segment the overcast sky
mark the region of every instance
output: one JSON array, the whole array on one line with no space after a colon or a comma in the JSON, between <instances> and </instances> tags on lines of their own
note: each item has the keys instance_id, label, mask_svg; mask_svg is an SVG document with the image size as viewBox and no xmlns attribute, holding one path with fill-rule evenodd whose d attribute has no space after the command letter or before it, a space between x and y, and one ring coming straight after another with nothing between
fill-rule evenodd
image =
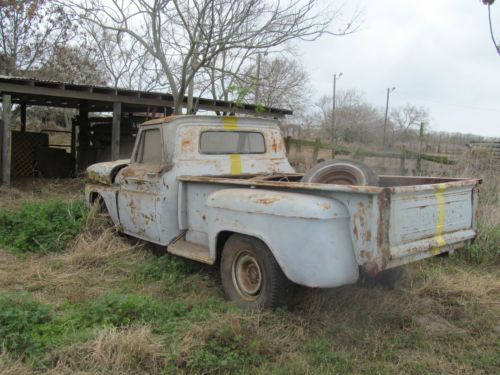
<instances>
[{"instance_id":1,"label":"overcast sky","mask_svg":"<svg viewBox=\"0 0 500 375\"><path fill-rule=\"evenodd\" d=\"M362 91L371 104L384 108L387 87L397 87L390 97L391 105L402 105L408 103L425 106L431 113L431 128L435 130L454 131L500 137L500 56L496 52L490 38L487 17L487 8L478 0L360 0L359 3L364 10L362 28L354 34L342 37L322 37L319 41L299 44L299 50L304 65L309 72L315 97L332 94L332 73L343 72L343 76L337 85L338 89L354 88ZM500 40L500 0L491 7L497 36Z\"/></svg>"}]
</instances>

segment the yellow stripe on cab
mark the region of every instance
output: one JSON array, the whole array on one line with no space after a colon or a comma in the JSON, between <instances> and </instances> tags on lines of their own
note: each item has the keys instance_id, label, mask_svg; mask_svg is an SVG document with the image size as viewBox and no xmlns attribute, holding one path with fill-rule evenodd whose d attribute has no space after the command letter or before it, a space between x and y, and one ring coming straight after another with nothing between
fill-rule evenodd
<instances>
[{"instance_id":1,"label":"yellow stripe on cab","mask_svg":"<svg viewBox=\"0 0 500 375\"><path fill-rule=\"evenodd\" d=\"M230 157L230 174L233 175L237 175L242 174L242 163L240 154L231 154Z\"/></svg>"},{"instance_id":2,"label":"yellow stripe on cab","mask_svg":"<svg viewBox=\"0 0 500 375\"><path fill-rule=\"evenodd\" d=\"M225 130L234 130L238 129L237 118L238 117L232 116L224 116L222 120L223 121L223 125Z\"/></svg>"}]
</instances>

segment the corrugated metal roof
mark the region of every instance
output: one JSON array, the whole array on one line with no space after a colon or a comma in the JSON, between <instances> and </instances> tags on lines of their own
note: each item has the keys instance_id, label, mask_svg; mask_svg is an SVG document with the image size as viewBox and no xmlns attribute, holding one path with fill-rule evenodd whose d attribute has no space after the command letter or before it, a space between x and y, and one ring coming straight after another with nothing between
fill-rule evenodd
<instances>
[{"instance_id":1,"label":"corrugated metal roof","mask_svg":"<svg viewBox=\"0 0 500 375\"><path fill-rule=\"evenodd\" d=\"M29 105L70 106L77 107L80 100L90 100L96 108L100 108L98 104L102 104L105 112L108 108L111 102L122 102L132 107L144 108L152 106L169 107L173 106L173 96L169 93L143 91L95 85L79 84L68 82L35 79L0 75L0 92L13 94L13 102L25 101ZM292 110L268 107L260 107L250 104L244 104L240 105L230 101L217 100L199 97L194 99L198 104L198 109L203 110L242 113L264 116L281 116L294 114ZM187 97L184 97L183 104L187 105Z\"/></svg>"}]
</instances>

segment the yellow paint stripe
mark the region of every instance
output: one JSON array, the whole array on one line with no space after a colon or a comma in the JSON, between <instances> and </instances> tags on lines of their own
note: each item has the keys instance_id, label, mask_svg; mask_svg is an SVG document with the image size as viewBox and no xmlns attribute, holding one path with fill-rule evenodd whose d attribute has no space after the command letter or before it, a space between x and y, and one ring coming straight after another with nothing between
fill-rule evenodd
<instances>
[{"instance_id":1,"label":"yellow paint stripe","mask_svg":"<svg viewBox=\"0 0 500 375\"><path fill-rule=\"evenodd\" d=\"M445 201L443 193L446 188L445 184L439 184L437 192L435 194L437 205L437 218L436 223L435 234L434 238L438 246L432 249L432 254L436 255L442 252L442 247L447 244L442 235L444 230L445 222Z\"/></svg>"},{"instance_id":2,"label":"yellow paint stripe","mask_svg":"<svg viewBox=\"0 0 500 375\"><path fill-rule=\"evenodd\" d=\"M223 119L223 125L225 130L234 130L238 129L237 118L238 117L232 116L224 116Z\"/></svg>"},{"instance_id":3,"label":"yellow paint stripe","mask_svg":"<svg viewBox=\"0 0 500 375\"><path fill-rule=\"evenodd\" d=\"M238 175L242 173L242 165L241 158L240 154L231 154L230 157L230 174Z\"/></svg>"}]
</instances>

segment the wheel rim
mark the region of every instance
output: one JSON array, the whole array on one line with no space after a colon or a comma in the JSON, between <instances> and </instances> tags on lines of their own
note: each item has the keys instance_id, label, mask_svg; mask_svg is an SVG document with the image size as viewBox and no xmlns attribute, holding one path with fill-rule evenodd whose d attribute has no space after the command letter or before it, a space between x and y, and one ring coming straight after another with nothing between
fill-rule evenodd
<instances>
[{"instance_id":1,"label":"wheel rim","mask_svg":"<svg viewBox=\"0 0 500 375\"><path fill-rule=\"evenodd\" d=\"M247 300L254 300L259 296L262 286L263 281L261 268L256 258L248 252L242 250L235 258L232 269L233 283L237 291L241 297Z\"/></svg>"},{"instance_id":2,"label":"wheel rim","mask_svg":"<svg viewBox=\"0 0 500 375\"><path fill-rule=\"evenodd\" d=\"M366 181L365 177L362 171L354 165L348 164L337 163L332 165L327 165L317 171L309 178L308 182L320 183L329 184L352 185L365 185Z\"/></svg>"}]
</instances>

